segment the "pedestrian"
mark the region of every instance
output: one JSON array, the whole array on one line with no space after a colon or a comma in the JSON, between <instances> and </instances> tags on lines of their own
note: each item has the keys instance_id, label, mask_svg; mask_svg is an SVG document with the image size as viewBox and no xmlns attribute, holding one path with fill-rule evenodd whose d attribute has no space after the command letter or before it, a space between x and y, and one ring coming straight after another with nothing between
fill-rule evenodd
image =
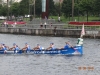
<instances>
[{"instance_id":1,"label":"pedestrian","mask_svg":"<svg viewBox=\"0 0 100 75\"><path fill-rule=\"evenodd\" d=\"M60 15L58 18L58 22L60 22Z\"/></svg>"},{"instance_id":2,"label":"pedestrian","mask_svg":"<svg viewBox=\"0 0 100 75\"><path fill-rule=\"evenodd\" d=\"M46 21L44 24L45 30L46 28Z\"/></svg>"},{"instance_id":3,"label":"pedestrian","mask_svg":"<svg viewBox=\"0 0 100 75\"><path fill-rule=\"evenodd\" d=\"M56 28L58 27L54 27L54 33L56 36Z\"/></svg>"},{"instance_id":4,"label":"pedestrian","mask_svg":"<svg viewBox=\"0 0 100 75\"><path fill-rule=\"evenodd\" d=\"M41 30L43 28L43 24L41 22L40 26Z\"/></svg>"}]
</instances>

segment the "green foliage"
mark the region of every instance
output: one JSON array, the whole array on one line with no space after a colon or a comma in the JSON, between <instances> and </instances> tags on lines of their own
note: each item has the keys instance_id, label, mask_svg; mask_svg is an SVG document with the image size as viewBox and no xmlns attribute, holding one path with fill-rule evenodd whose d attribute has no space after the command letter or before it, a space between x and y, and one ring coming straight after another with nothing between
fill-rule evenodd
<instances>
[{"instance_id":1,"label":"green foliage","mask_svg":"<svg viewBox=\"0 0 100 75\"><path fill-rule=\"evenodd\" d=\"M17 14L18 16L20 12L19 11L19 5L20 7L19 3L15 2L17 3L14 3L12 4L10 10L12 11L10 13L13 15L17 16Z\"/></svg>"},{"instance_id":2,"label":"green foliage","mask_svg":"<svg viewBox=\"0 0 100 75\"><path fill-rule=\"evenodd\" d=\"M40 0L36 0L35 5L35 11L37 12L35 12L37 16L41 16L42 10L42 1Z\"/></svg>"},{"instance_id":3,"label":"green foliage","mask_svg":"<svg viewBox=\"0 0 100 75\"><path fill-rule=\"evenodd\" d=\"M64 14L66 18L67 17L71 15L72 7L72 1L70 0L64 0L62 4L62 6L61 10Z\"/></svg>"},{"instance_id":4,"label":"green foliage","mask_svg":"<svg viewBox=\"0 0 100 75\"><path fill-rule=\"evenodd\" d=\"M93 0L92 1L90 0L81 0L79 4L79 9L84 12L85 11L91 11L92 9Z\"/></svg>"},{"instance_id":5,"label":"green foliage","mask_svg":"<svg viewBox=\"0 0 100 75\"><path fill-rule=\"evenodd\" d=\"M74 0L74 17L77 16L84 16L84 17L88 15L89 16L95 16L99 17L98 19L100 19L100 5L100 0ZM24 15L23 16L27 14L29 14L29 10L30 10L32 15L34 14L34 0L23 0L21 2L17 3L13 3L14 0L9 0L10 7L9 8L9 15L11 15L11 14L16 16L20 15ZM63 4L62 2L61 7L59 3L59 2L55 4L53 0L49 0L49 16L55 16L55 15L57 16L60 12L60 6L61 8L61 17L62 15L66 18L67 16L67 19L71 19L72 9L72 0L63 0ZM35 4L35 12L36 16L40 17L42 12L42 4L41 0L35 0L36 1ZM8 11L7 6L7 4L3 4L5 5L0 5L0 15L7 16L7 9ZM31 4L31 7L28 6Z\"/></svg>"},{"instance_id":6,"label":"green foliage","mask_svg":"<svg viewBox=\"0 0 100 75\"><path fill-rule=\"evenodd\" d=\"M93 7L93 9L94 13L100 16L99 13L100 15L100 0L94 0Z\"/></svg>"},{"instance_id":7,"label":"green foliage","mask_svg":"<svg viewBox=\"0 0 100 75\"><path fill-rule=\"evenodd\" d=\"M7 6L6 5L4 6L0 5L0 15L5 16L7 15Z\"/></svg>"},{"instance_id":8,"label":"green foliage","mask_svg":"<svg viewBox=\"0 0 100 75\"><path fill-rule=\"evenodd\" d=\"M55 7L56 14L59 14L59 11L60 7L58 2L57 4L56 2Z\"/></svg>"},{"instance_id":9,"label":"green foliage","mask_svg":"<svg viewBox=\"0 0 100 75\"><path fill-rule=\"evenodd\" d=\"M21 15L25 16L23 15L28 14L29 14L29 1L27 0L22 0L20 3L19 9L20 13L19 11L20 15Z\"/></svg>"},{"instance_id":10,"label":"green foliage","mask_svg":"<svg viewBox=\"0 0 100 75\"><path fill-rule=\"evenodd\" d=\"M54 3L54 1L53 0L49 0L49 15L56 15L56 9Z\"/></svg>"},{"instance_id":11,"label":"green foliage","mask_svg":"<svg viewBox=\"0 0 100 75\"><path fill-rule=\"evenodd\" d=\"M1 8L2 10L2 5L0 3L0 15L2 15L2 11Z\"/></svg>"}]
</instances>

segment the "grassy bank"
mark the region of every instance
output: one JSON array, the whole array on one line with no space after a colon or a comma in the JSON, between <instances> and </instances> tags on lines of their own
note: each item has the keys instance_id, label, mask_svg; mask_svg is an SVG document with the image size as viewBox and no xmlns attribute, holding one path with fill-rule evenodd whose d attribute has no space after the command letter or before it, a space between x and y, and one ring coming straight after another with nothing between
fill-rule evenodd
<instances>
[{"instance_id":1,"label":"grassy bank","mask_svg":"<svg viewBox=\"0 0 100 75\"><path fill-rule=\"evenodd\" d=\"M75 17L73 17L73 21L87 21L87 17L85 16L78 16L80 17L77 16ZM68 21L72 21L72 17L68 17L66 18L63 16L60 17L62 22L67 23ZM100 17L93 16L89 16L88 19L88 21L99 20L100 20ZM57 22L58 20L58 16L49 16L50 20L51 18L56 20ZM30 18L24 18L23 20L28 23L30 20ZM5 20L0 20L0 24L1 23Z\"/></svg>"},{"instance_id":2,"label":"grassy bank","mask_svg":"<svg viewBox=\"0 0 100 75\"><path fill-rule=\"evenodd\" d=\"M86 16L82 16L78 17L78 15L76 18L75 16L73 21L75 21L75 20L78 21L87 21L87 17ZM64 16L61 16L61 21L63 22L72 21L72 19L72 17L65 18ZM99 20L100 20L100 17L90 16L88 17L88 21ZM58 16L50 16L50 18L52 18L56 20L57 21L58 20Z\"/></svg>"}]
</instances>

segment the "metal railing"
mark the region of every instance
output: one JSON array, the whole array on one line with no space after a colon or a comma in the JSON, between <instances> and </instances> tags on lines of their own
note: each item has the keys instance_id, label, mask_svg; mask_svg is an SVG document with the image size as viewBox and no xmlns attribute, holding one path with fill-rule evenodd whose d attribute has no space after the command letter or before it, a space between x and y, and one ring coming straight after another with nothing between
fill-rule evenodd
<instances>
[{"instance_id":1,"label":"metal railing","mask_svg":"<svg viewBox=\"0 0 100 75\"><path fill-rule=\"evenodd\" d=\"M82 29L82 26L77 25L79 26L74 25L76 26L72 25L64 24L25 24L23 25L0 25L0 28L4 27L2 28L6 27L11 28L22 28L29 29L27 28L36 29L55 29L53 28L60 29L78 29L76 30L81 29ZM100 30L100 26L85 26L85 30Z\"/></svg>"}]
</instances>

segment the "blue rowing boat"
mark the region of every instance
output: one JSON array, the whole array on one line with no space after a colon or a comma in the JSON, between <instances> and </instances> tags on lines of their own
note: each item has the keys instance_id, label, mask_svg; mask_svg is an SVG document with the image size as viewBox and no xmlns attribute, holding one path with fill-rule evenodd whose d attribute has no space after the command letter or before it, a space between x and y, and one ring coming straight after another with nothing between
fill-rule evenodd
<instances>
[{"instance_id":1,"label":"blue rowing boat","mask_svg":"<svg viewBox=\"0 0 100 75\"><path fill-rule=\"evenodd\" d=\"M80 39L79 37L78 40L77 46L73 47L72 45L70 48L65 49L61 49L49 50L27 50L23 52L23 50L19 50L17 51L13 50L9 50L5 51L4 50L0 50L0 54L24 54L22 53L31 54L55 54L68 55L82 55L83 53L83 39L82 38L84 34L85 36L84 25L83 23Z\"/></svg>"},{"instance_id":2,"label":"blue rowing boat","mask_svg":"<svg viewBox=\"0 0 100 75\"><path fill-rule=\"evenodd\" d=\"M4 50L0 50L0 54L24 54L22 53L27 54L55 54L68 55L78 55L76 54L81 55L83 54L83 46L75 46L73 49L73 47L66 49L56 50L58 49L54 50L27 50L23 52L22 50L15 51L13 50L8 50L5 52Z\"/></svg>"}]
</instances>

